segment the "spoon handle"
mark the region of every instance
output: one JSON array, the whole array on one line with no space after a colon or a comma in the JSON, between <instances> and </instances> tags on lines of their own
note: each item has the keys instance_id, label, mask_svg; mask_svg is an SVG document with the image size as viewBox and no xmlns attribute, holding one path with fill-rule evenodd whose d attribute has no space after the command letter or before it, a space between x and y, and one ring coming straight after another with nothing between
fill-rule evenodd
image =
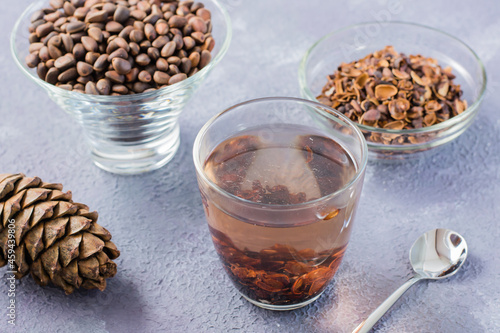
<instances>
[{"instance_id":1,"label":"spoon handle","mask_svg":"<svg viewBox=\"0 0 500 333\"><path fill-rule=\"evenodd\" d=\"M381 304L369 315L367 319L360 324L352 333L367 333L378 321L394 304L411 286L423 278L417 274L406 282L394 292Z\"/></svg>"}]
</instances>

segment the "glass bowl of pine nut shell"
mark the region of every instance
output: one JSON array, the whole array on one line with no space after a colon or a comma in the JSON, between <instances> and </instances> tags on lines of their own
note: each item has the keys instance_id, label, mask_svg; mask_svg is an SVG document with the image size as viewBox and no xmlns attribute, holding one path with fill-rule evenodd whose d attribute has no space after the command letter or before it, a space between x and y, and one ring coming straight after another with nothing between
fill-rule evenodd
<instances>
[{"instance_id":1,"label":"glass bowl of pine nut shell","mask_svg":"<svg viewBox=\"0 0 500 333\"><path fill-rule=\"evenodd\" d=\"M299 81L303 97L325 104L343 113L358 125L367 140L370 158L378 160L405 160L428 155L439 147L457 138L472 124L485 94L487 80L484 66L475 52L459 39L439 30L414 23L396 22L368 22L347 27L324 36L308 50L302 60L299 71ZM336 126L333 122L324 126Z\"/></svg>"}]
</instances>

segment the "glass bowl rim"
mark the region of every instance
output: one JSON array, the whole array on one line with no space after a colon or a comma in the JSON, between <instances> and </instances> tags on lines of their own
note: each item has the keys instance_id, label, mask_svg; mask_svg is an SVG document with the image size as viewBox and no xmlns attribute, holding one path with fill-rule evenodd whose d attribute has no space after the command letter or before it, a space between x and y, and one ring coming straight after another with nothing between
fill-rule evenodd
<instances>
[{"instance_id":1,"label":"glass bowl rim","mask_svg":"<svg viewBox=\"0 0 500 333\"><path fill-rule=\"evenodd\" d=\"M233 200L252 206L258 206L261 208L271 210L296 210L315 205L328 200L339 195L358 182L364 173L368 162L368 146L363 134L359 128L350 120L346 116L334 109L317 102L301 98L281 96L265 97L245 101L232 106L219 113L208 120L199 131L194 142L193 149L193 156L196 172L202 179L205 182L218 193ZM199 155L202 139L206 134L208 130L214 122L227 113L237 108L251 104L266 102L272 102L275 101L301 103L308 105L329 110L332 113L326 112L322 112L328 119L334 115L341 119L347 125L353 129L361 144L361 151L362 157L355 174L351 177L350 181L341 188L317 199L297 204L267 204L254 202L237 196L226 191L206 176L202 164L206 161L200 161Z\"/></svg>"},{"instance_id":2,"label":"glass bowl rim","mask_svg":"<svg viewBox=\"0 0 500 333\"><path fill-rule=\"evenodd\" d=\"M467 109L456 116L437 124L430 126L416 129L400 130L379 128L365 125L354 122L362 131L384 134L396 134L400 135L407 134L427 134L442 130L457 124L466 119L477 109L484 99L487 85L487 76L484 64L474 50L464 42L458 38L448 33L438 29L417 23L401 21L388 21L382 23L385 25L395 25L418 28L436 33L442 37L453 40L470 52L475 60L481 71L482 85L479 94L471 105L468 105ZM343 27L325 35L315 42L306 52L301 61L299 68L299 84L302 92L309 100L317 101L316 97L312 92L307 84L307 65L310 56L317 47L329 38L333 37L342 32L355 29L374 24L382 24L377 21L368 21ZM369 142L368 145L378 145L375 143ZM413 145L404 145L407 147L415 146Z\"/></svg>"},{"instance_id":3,"label":"glass bowl rim","mask_svg":"<svg viewBox=\"0 0 500 333\"><path fill-rule=\"evenodd\" d=\"M28 18L33 12L35 8L48 1L46 0L37 0L29 5L22 13L16 21L10 37L10 50L16 64L26 76L48 91L61 94L73 99L96 102L108 103L125 102L133 102L157 97L160 94L168 94L185 89L196 82L197 80L205 75L217 65L228 51L232 37L232 24L230 16L227 10L219 0L207 0L214 3L216 7L222 15L226 27L225 32L225 38L219 51L211 61L202 69L192 76L176 84L152 91L129 95L114 96L104 95L92 95L66 90L48 83L40 78L36 75L35 68L31 69L24 66L24 59L20 59L20 55L17 53L16 48L17 35L24 19Z\"/></svg>"}]
</instances>

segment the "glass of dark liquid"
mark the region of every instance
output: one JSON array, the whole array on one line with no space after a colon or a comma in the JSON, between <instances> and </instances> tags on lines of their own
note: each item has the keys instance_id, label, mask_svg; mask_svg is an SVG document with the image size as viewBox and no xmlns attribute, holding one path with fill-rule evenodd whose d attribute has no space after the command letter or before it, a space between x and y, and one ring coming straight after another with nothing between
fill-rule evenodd
<instances>
[{"instance_id":1,"label":"glass of dark liquid","mask_svg":"<svg viewBox=\"0 0 500 333\"><path fill-rule=\"evenodd\" d=\"M362 187L367 159L367 145L361 132L349 119L332 109L317 103L300 99L276 97L249 101L230 108L210 120L200 131L194 144L194 158L201 195L213 243L225 270L242 296L255 305L272 310L290 310L302 307L316 300L330 283L342 260L349 240Z\"/></svg>"}]
</instances>

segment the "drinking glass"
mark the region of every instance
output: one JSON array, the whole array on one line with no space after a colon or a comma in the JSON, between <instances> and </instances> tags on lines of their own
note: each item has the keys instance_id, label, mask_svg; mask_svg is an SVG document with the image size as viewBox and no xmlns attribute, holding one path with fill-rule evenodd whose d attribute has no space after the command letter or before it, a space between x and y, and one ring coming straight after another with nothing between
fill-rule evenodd
<instances>
[{"instance_id":1,"label":"drinking glass","mask_svg":"<svg viewBox=\"0 0 500 333\"><path fill-rule=\"evenodd\" d=\"M255 305L272 310L291 310L307 305L319 297L334 277L347 247L362 187L367 159L367 145L361 131L348 119L337 111L315 102L294 98L276 97L248 101L229 108L213 118L201 129L195 141L193 154L199 186L207 220L215 248L230 278L243 297ZM274 160L272 167L267 163ZM231 184L231 179L239 179Z\"/></svg>"}]
</instances>

